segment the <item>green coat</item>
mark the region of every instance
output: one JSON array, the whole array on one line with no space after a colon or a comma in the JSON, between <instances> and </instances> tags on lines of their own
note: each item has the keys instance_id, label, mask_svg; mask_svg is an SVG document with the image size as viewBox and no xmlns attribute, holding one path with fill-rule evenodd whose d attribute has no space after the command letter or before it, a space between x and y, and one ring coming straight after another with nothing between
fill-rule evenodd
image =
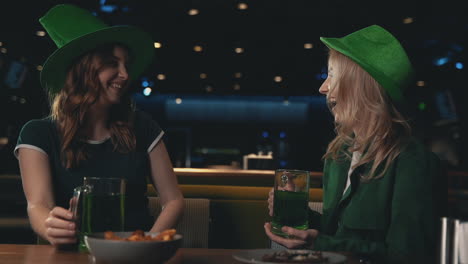
<instances>
[{"instance_id":1,"label":"green coat","mask_svg":"<svg viewBox=\"0 0 468 264\"><path fill-rule=\"evenodd\" d=\"M436 178L440 171L440 162L436 155L426 150L423 144L413 139L390 166L383 177L366 183L359 180L359 176L370 169L370 164L361 166L354 170L351 176L351 186L343 196L350 164L350 160L344 161L327 160L324 167L323 186L324 191L323 204L323 214L319 219L317 214L311 214L311 228L317 228L320 232L314 244L314 250L331 251L345 251L372 258L380 261L384 260L393 263L401 263L411 259L421 261L421 257L433 260L435 248L436 213L437 196L434 190Z\"/></svg>"}]
</instances>

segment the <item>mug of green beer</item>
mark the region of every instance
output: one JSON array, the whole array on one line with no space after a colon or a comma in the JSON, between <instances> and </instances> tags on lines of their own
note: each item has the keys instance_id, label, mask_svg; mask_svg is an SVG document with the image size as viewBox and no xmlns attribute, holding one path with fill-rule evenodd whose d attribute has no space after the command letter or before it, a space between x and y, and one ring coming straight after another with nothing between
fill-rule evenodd
<instances>
[{"instance_id":1,"label":"mug of green beer","mask_svg":"<svg viewBox=\"0 0 468 264\"><path fill-rule=\"evenodd\" d=\"M124 231L125 197L125 191L126 183L125 179L119 178L105 178L85 177L83 181L83 185L75 188L72 203L71 210L73 214L77 228L78 242L78 247L79 251L88 251L84 241L84 236L92 233L110 231L115 231L117 232Z\"/></svg>"},{"instance_id":2,"label":"mug of green beer","mask_svg":"<svg viewBox=\"0 0 468 264\"><path fill-rule=\"evenodd\" d=\"M297 170L279 169L275 171L274 190L273 219L272 218L272 233L285 237L289 235L281 231L282 226L287 226L302 230L308 229L308 213L309 191L310 182L309 181L309 171Z\"/></svg>"}]
</instances>

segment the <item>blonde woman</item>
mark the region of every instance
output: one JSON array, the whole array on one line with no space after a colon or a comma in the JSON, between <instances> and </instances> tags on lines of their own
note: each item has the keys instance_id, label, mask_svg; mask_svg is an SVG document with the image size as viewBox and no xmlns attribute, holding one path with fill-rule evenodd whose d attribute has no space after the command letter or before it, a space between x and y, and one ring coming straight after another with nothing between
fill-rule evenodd
<instances>
[{"instance_id":1,"label":"blonde woman","mask_svg":"<svg viewBox=\"0 0 468 264\"><path fill-rule=\"evenodd\" d=\"M405 51L395 37L380 26L374 25L355 32L342 38L320 38L330 48L328 64L328 77L318 91L325 95L336 124L336 136L329 145L324 157L325 161L323 181L323 215L311 212L310 225L313 229L299 230L284 226L282 231L295 237L288 239L272 234L270 222L265 224L265 231L271 240L290 248L308 248L316 250L352 252L378 261L396 263L412 260L421 261L434 253L435 245L435 195L433 191L433 185L439 165L436 156L425 149L424 145L411 136L410 126L395 106L403 101L403 90L411 79L413 70ZM270 216L273 212L273 193L270 191L269 204Z\"/></svg>"},{"instance_id":2,"label":"blonde woman","mask_svg":"<svg viewBox=\"0 0 468 264\"><path fill-rule=\"evenodd\" d=\"M156 232L174 227L183 210L183 199L163 139L164 132L149 115L134 109L131 99L130 81L140 74L151 63L154 51L152 39L148 34L132 26L108 26L88 11L72 5L57 5L39 20L59 48L47 60L41 73L41 84L48 92L53 102L50 116L43 119L28 121L21 130L15 153L19 161L23 186L28 205L28 214L33 229L41 237L55 246L76 243L77 227L68 206L75 187L82 185L84 177L111 178L122 178L126 180L124 229L128 231L139 229ZM147 208L148 202L146 195L148 178L158 191L164 209L156 220L151 217Z\"/></svg>"}]
</instances>

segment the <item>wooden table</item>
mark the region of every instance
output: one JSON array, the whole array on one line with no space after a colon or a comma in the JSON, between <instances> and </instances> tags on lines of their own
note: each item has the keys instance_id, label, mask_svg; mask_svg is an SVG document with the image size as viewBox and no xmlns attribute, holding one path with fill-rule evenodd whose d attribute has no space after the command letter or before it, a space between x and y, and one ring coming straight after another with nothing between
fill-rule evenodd
<instances>
[{"instance_id":1,"label":"wooden table","mask_svg":"<svg viewBox=\"0 0 468 264\"><path fill-rule=\"evenodd\" d=\"M66 264L70 263L77 264L93 263L93 262L89 254L70 251L64 251L56 250L53 246L47 245L31 245L9 244L0 244L0 263L17 264ZM217 264L221 263L226 264L239 264L241 263L232 258L232 254L242 249L209 249L187 248L180 248L174 257L169 260L166 264ZM360 262L358 260L352 259L346 262L351 264Z\"/></svg>"}]
</instances>

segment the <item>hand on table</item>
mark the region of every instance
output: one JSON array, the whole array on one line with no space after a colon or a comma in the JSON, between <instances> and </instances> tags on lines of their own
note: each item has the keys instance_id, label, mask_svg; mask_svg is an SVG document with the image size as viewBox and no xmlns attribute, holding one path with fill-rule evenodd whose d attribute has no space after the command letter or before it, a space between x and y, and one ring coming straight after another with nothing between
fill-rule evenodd
<instances>
[{"instance_id":1,"label":"hand on table","mask_svg":"<svg viewBox=\"0 0 468 264\"><path fill-rule=\"evenodd\" d=\"M286 238L276 235L271 232L271 224L266 222L264 226L266 235L273 241L282 245L288 248L308 248L313 249L315 240L319 233L316 229L301 230L295 229L291 227L283 226L281 231L288 234L294 238Z\"/></svg>"}]
</instances>

